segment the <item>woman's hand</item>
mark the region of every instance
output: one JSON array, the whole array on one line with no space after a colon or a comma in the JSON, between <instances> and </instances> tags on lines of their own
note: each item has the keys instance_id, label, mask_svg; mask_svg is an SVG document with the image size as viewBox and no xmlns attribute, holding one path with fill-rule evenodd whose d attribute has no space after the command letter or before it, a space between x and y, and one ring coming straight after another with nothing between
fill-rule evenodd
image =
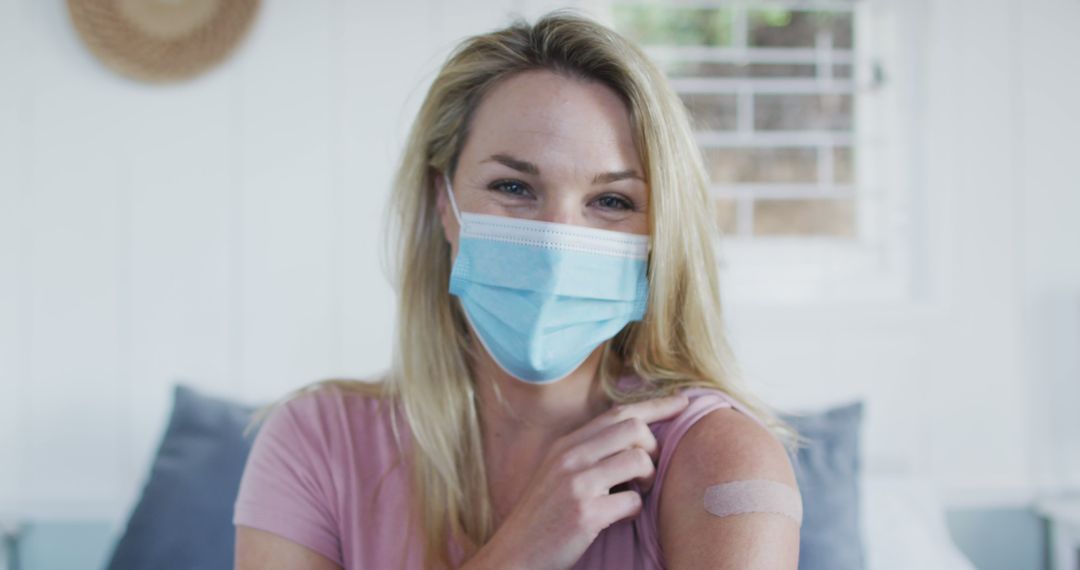
<instances>
[{"instance_id":1,"label":"woman's hand","mask_svg":"<svg viewBox=\"0 0 1080 570\"><path fill-rule=\"evenodd\" d=\"M640 481L643 493L651 488L659 455L658 444L647 424L676 415L688 405L688 398L679 395L630 404L616 405L578 429L557 439L551 447L514 508L492 538L464 568L495 567L534 570L564 570L574 565L602 530L614 523L638 515L642 507L642 497L632 489L610 493L611 488L632 480Z\"/></svg>"}]
</instances>

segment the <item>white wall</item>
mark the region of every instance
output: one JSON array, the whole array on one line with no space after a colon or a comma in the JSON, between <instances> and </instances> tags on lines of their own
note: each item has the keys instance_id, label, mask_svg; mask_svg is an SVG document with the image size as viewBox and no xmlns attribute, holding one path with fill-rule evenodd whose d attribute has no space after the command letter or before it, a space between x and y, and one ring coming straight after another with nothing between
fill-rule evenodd
<instances>
[{"instance_id":1,"label":"white wall","mask_svg":"<svg viewBox=\"0 0 1080 570\"><path fill-rule=\"evenodd\" d=\"M1019 163L1017 215L1021 228L1022 263L1019 268L1022 297L1025 369L1035 387L1032 418L1035 482L1043 487L1080 486L1080 258L1080 138L1080 37L1072 24L1080 21L1080 1L1028 0L1019 18L1022 42L1016 58L1019 63L1019 88L1013 105L1023 119L1017 134L1021 141L1015 159Z\"/></svg>"},{"instance_id":2,"label":"white wall","mask_svg":"<svg viewBox=\"0 0 1080 570\"><path fill-rule=\"evenodd\" d=\"M113 75L85 51L69 22L64 2L0 0L0 511L45 516L121 518L130 507L163 430L173 381L183 380L213 392L259 403L300 384L332 375L368 376L388 365L393 296L380 270L381 214L400 144L433 72L457 39L505 23L508 10L534 16L546 7L532 2L459 3L406 0L391 3L266 1L248 40L225 65L190 83L152 88ZM1048 477L1048 464L1065 443L1046 439L1053 429L1080 442L1080 425L1065 414L1063 390L1076 402L1080 269L1072 251L1080 238L1069 217L1080 210L1075 163L1080 73L1066 74L1080 46L1068 23L1080 21L1080 2L1072 0L927 1L922 120L925 127L917 189L926 230L925 295L917 310L893 307L771 308L730 306L730 324L743 366L761 392L783 406L810 407L866 396L868 469L916 471L934 476L951 504L1016 502L1041 485L1080 481L1078 459Z\"/></svg>"}]
</instances>

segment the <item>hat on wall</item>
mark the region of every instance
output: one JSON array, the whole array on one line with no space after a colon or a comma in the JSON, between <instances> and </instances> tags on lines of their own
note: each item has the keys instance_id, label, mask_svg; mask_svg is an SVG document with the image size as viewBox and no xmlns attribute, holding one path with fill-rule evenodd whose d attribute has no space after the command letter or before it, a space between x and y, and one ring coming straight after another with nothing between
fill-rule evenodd
<instances>
[{"instance_id":1,"label":"hat on wall","mask_svg":"<svg viewBox=\"0 0 1080 570\"><path fill-rule=\"evenodd\" d=\"M191 78L221 62L246 34L257 12L260 0L67 0L69 12L76 29L93 54L109 67L125 75L147 82L170 82Z\"/></svg>"}]
</instances>

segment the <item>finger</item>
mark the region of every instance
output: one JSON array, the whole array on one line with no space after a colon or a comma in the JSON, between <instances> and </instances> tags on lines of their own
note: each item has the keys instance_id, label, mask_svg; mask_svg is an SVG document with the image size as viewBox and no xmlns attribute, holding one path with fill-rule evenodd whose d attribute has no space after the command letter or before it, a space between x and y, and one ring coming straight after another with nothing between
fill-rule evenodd
<instances>
[{"instance_id":1,"label":"finger","mask_svg":"<svg viewBox=\"0 0 1080 570\"><path fill-rule=\"evenodd\" d=\"M622 421L631 417L638 417L647 424L671 417L685 409L689 402L688 397L680 394L628 404L616 404L611 408L593 419L567 436L566 444L572 446L592 437L598 432L609 425Z\"/></svg>"},{"instance_id":2,"label":"finger","mask_svg":"<svg viewBox=\"0 0 1080 570\"><path fill-rule=\"evenodd\" d=\"M599 512L599 516L605 528L617 522L638 516L643 508L642 495L632 489L598 497L594 501L594 505Z\"/></svg>"},{"instance_id":3,"label":"finger","mask_svg":"<svg viewBox=\"0 0 1080 570\"><path fill-rule=\"evenodd\" d=\"M591 468L587 469L584 474L590 487L598 494L604 493L618 484L632 480L638 480L651 486L651 480L654 476L655 468L651 458L641 449L634 446L604 458Z\"/></svg>"},{"instance_id":4,"label":"finger","mask_svg":"<svg viewBox=\"0 0 1080 570\"><path fill-rule=\"evenodd\" d=\"M606 426L590 438L578 444L566 452L568 459L568 467L574 470L581 469L591 465L608 456L631 447L639 447L648 453L654 462L658 459L659 450L655 436L644 421L635 417L631 417L617 423Z\"/></svg>"}]
</instances>

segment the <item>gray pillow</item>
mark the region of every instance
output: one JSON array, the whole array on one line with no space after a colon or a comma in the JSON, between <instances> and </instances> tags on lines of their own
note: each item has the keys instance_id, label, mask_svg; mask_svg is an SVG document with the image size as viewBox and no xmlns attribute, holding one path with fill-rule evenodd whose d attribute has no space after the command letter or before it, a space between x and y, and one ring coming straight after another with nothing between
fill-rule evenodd
<instances>
[{"instance_id":1,"label":"gray pillow","mask_svg":"<svg viewBox=\"0 0 1080 570\"><path fill-rule=\"evenodd\" d=\"M812 440L800 449L792 460L803 501L803 520L801 528L799 570L862 570L865 566L864 546L860 529L859 482L861 475L860 435L864 404L861 400L812 413L781 415L805 437Z\"/></svg>"},{"instance_id":2,"label":"gray pillow","mask_svg":"<svg viewBox=\"0 0 1080 570\"><path fill-rule=\"evenodd\" d=\"M187 386L180 384L175 386L172 414L140 498L112 555L108 570L154 569L159 570L227 570L233 567L235 529L231 522L233 508L245 462L255 436L255 429L246 438L241 434L255 408L203 394Z\"/></svg>"}]
</instances>

